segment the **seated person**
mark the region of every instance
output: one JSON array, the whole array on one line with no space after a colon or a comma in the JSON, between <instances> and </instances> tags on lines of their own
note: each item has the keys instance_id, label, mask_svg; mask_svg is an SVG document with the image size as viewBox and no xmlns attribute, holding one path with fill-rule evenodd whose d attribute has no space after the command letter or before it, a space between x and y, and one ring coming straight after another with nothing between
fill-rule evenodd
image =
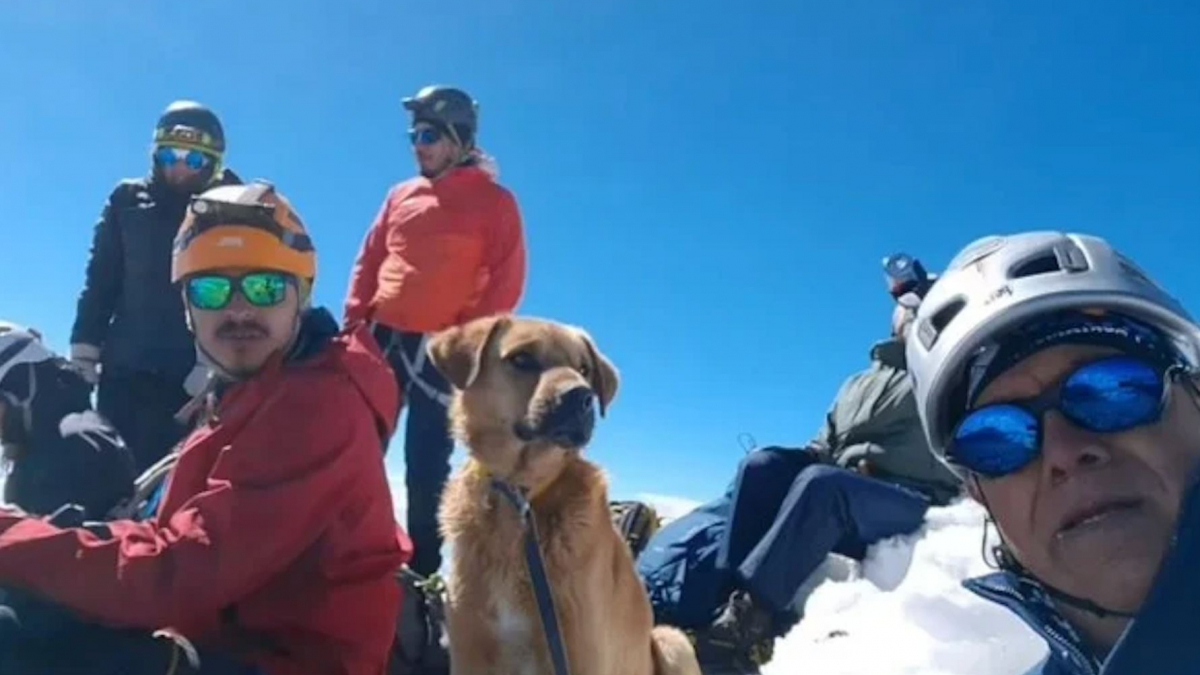
<instances>
[{"instance_id":1,"label":"seated person","mask_svg":"<svg viewBox=\"0 0 1200 675\"><path fill-rule=\"evenodd\" d=\"M1200 458L1200 328L1179 303L1104 240L1090 236L1037 232L979 240L962 251L926 297L908 341L907 358L915 383L917 407L935 455L964 477L971 496L984 506L999 531L998 572L966 583L969 589L1011 611L1047 642L1049 654L1034 672L1049 675L1168 675L1200 672L1200 645L1195 638L1195 618L1200 615L1200 498L1195 487Z\"/></svg>"},{"instance_id":2,"label":"seated person","mask_svg":"<svg viewBox=\"0 0 1200 675\"><path fill-rule=\"evenodd\" d=\"M96 640L38 649L21 644L19 672L122 673L200 673L232 675L381 675L387 665L399 608L398 570L411 556L411 545L396 524L381 451L399 405L396 383L366 328L341 333L329 312L310 306L317 256L300 218L273 186L257 183L213 188L192 201L176 242L171 275L181 286L189 322L199 350L219 378L209 389L203 423L185 440L155 515L147 521L117 520L66 528L22 513L0 509L0 583L52 600L94 625Z\"/></svg>"},{"instance_id":3,"label":"seated person","mask_svg":"<svg viewBox=\"0 0 1200 675\"><path fill-rule=\"evenodd\" d=\"M910 444L920 425L914 414L904 427L902 402L909 393L902 367L877 361L878 365L844 386L830 419L839 421L836 433L830 424L816 442L801 450L772 447L751 452L739 465L736 477L724 495L658 530L638 559L638 569L646 585L658 621L696 632L698 653L703 663L749 671L769 658L774 638L782 635L798 620L792 608L802 585L832 551L860 560L870 544L887 537L911 532L920 527L931 498L891 480L880 480L830 464L856 448L871 448L858 456L875 462L888 455L896 439ZM907 304L896 313L894 344L889 344L888 357L901 348L903 331L914 313ZM908 469L901 461L892 465Z\"/></svg>"},{"instance_id":4,"label":"seated person","mask_svg":"<svg viewBox=\"0 0 1200 675\"><path fill-rule=\"evenodd\" d=\"M914 292L899 296L893 315L891 337L872 346L870 367L847 379L841 387L812 445L825 461L886 481L914 489L924 494L936 505L944 505L961 494L961 480L932 456L917 414L910 377L906 368L904 333L921 301Z\"/></svg>"},{"instance_id":5,"label":"seated person","mask_svg":"<svg viewBox=\"0 0 1200 675\"><path fill-rule=\"evenodd\" d=\"M45 347L36 333L0 320L0 439L9 473L5 481L3 501L17 506L30 514L46 516L69 504L80 507L79 518L102 520L117 504L133 494L135 475L133 456L109 423L91 409L90 385L64 360Z\"/></svg>"},{"instance_id":6,"label":"seated person","mask_svg":"<svg viewBox=\"0 0 1200 675\"><path fill-rule=\"evenodd\" d=\"M33 515L51 517L56 523L79 524L86 519L101 519L134 492L134 459L113 428L90 408L90 386L74 368L43 345L38 333L0 320L0 443L7 472L2 501ZM78 633L63 634L76 626L70 615L51 603L13 589L0 589L0 672L13 672L5 655L13 653L16 641L56 639L71 642L84 637ZM18 615L22 631L17 630Z\"/></svg>"}]
</instances>

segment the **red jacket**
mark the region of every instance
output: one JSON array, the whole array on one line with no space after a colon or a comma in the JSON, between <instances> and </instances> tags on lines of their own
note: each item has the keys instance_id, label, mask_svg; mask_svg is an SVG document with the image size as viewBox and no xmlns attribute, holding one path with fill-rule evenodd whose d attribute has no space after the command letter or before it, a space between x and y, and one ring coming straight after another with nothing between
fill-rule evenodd
<instances>
[{"instance_id":1,"label":"red jacket","mask_svg":"<svg viewBox=\"0 0 1200 675\"><path fill-rule=\"evenodd\" d=\"M147 522L110 522L111 539L80 529L59 529L41 520L0 513L0 583L18 586L51 598L100 624L143 629L170 627L202 645L223 649L250 648L242 657L272 675L383 675L397 621L400 591L393 574L411 555L411 544L396 524L383 461L380 433L389 429L399 404L396 385L373 340L361 333L335 337L306 361L270 365L251 380L234 385L222 398L213 421L188 437L169 482L157 517Z\"/></svg>"},{"instance_id":2,"label":"red jacket","mask_svg":"<svg viewBox=\"0 0 1200 675\"><path fill-rule=\"evenodd\" d=\"M526 271L526 253L520 215L513 195L479 167L460 167L434 182L421 176L397 185L390 192L365 239L352 273L345 311L347 325L362 320L376 321L403 332L429 333L491 314L514 311L522 295Z\"/></svg>"}]
</instances>

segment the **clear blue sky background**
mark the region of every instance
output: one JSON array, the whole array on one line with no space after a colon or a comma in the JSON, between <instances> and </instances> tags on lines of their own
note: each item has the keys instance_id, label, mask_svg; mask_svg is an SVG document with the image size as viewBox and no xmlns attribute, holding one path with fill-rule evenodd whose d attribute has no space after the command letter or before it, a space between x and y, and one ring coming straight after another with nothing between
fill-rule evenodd
<instances>
[{"instance_id":1,"label":"clear blue sky background","mask_svg":"<svg viewBox=\"0 0 1200 675\"><path fill-rule=\"evenodd\" d=\"M482 101L482 143L501 160L502 180L517 192L526 220L531 269L523 311L585 325L624 372L623 389L591 452L612 471L617 495L653 492L705 498L723 487L740 453L736 439L745 430L764 443L802 444L812 435L842 378L867 364L867 347L886 332L890 309L879 266L880 256L903 247L939 268L962 244L980 235L1034 228L1068 228L1106 235L1145 264L1195 311L1200 216L1200 5L1193 2L949 2L864 0L727 3L652 0L298 3L269 0L152 1L8 0L0 12L0 316L41 327L55 346L65 348L95 216L117 179L146 172L152 123L173 98L199 98L222 114L230 140L229 164L246 177L270 177L292 198L313 230L322 257L318 300L339 307L356 247L389 186L413 173L398 99L430 81L460 84Z\"/></svg>"}]
</instances>

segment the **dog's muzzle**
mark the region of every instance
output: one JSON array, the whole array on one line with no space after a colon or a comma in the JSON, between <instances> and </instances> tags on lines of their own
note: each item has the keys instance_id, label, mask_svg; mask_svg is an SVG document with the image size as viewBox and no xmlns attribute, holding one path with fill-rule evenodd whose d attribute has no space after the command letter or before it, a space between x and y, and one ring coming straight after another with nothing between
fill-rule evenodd
<instances>
[{"instance_id":1,"label":"dog's muzzle","mask_svg":"<svg viewBox=\"0 0 1200 675\"><path fill-rule=\"evenodd\" d=\"M596 419L595 396L591 389L585 386L579 386L560 395L558 402L543 415L539 423L527 420L518 423L514 430L519 439L526 442L544 440L563 447L580 448L589 442L593 433Z\"/></svg>"}]
</instances>

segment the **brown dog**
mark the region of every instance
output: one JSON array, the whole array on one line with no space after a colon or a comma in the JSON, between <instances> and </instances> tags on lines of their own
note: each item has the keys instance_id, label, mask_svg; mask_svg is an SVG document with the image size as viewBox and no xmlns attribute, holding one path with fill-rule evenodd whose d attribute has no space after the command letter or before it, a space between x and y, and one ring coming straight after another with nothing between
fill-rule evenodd
<instances>
[{"instance_id":1,"label":"brown dog","mask_svg":"<svg viewBox=\"0 0 1200 675\"><path fill-rule=\"evenodd\" d=\"M580 456L591 436L597 406L602 416L617 391L617 372L582 330L544 321L501 316L477 320L434 336L428 348L433 362L456 388L451 414L455 436L468 447L470 459L445 490L440 513L442 532L452 547L447 620L452 672L458 675L549 675L553 670L523 551L525 531L516 509L492 484L498 479L528 494L572 675L701 675L692 646L678 629L653 626L652 612L629 551L610 520L606 481L599 467Z\"/></svg>"}]
</instances>

